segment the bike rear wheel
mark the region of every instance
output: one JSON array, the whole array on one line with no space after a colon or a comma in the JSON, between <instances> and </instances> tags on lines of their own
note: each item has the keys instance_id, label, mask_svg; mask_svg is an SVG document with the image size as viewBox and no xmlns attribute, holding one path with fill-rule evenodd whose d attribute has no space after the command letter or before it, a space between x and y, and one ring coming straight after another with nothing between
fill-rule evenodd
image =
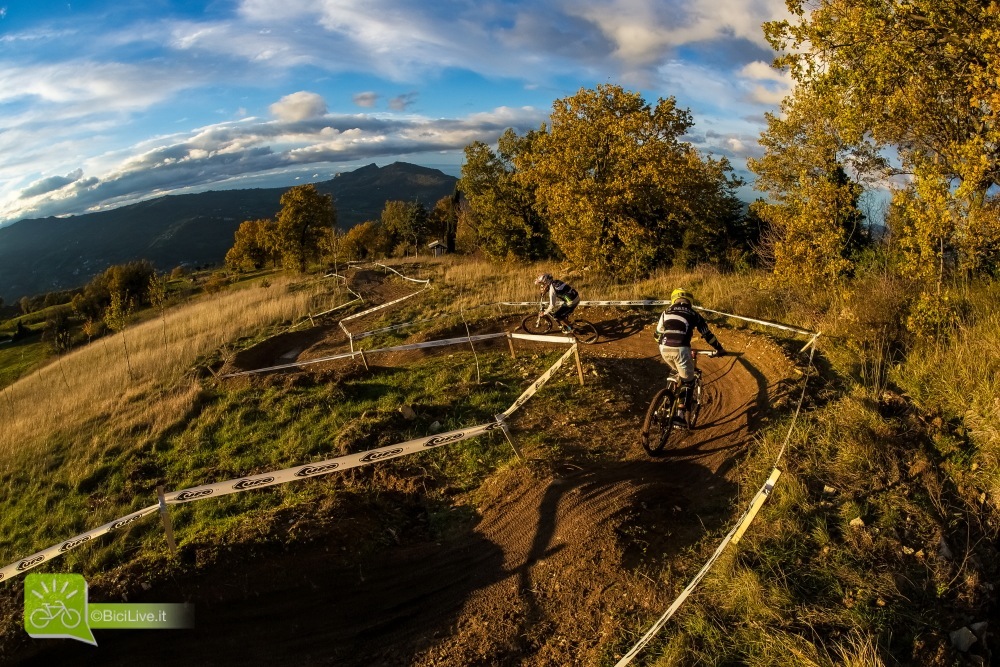
<instances>
[{"instance_id":1,"label":"bike rear wheel","mask_svg":"<svg viewBox=\"0 0 1000 667\"><path fill-rule=\"evenodd\" d=\"M667 387L658 392L649 406L642 429L640 439L643 447L649 455L656 455L664 449L673 429L673 421L677 407L675 394L671 388Z\"/></svg>"},{"instance_id":2,"label":"bike rear wheel","mask_svg":"<svg viewBox=\"0 0 1000 667\"><path fill-rule=\"evenodd\" d=\"M702 386L699 377L693 388L693 393L691 400L690 408L687 413L688 428L692 430L695 426L702 406Z\"/></svg>"},{"instance_id":3,"label":"bike rear wheel","mask_svg":"<svg viewBox=\"0 0 1000 667\"><path fill-rule=\"evenodd\" d=\"M572 323L573 334L581 343L588 344L596 343L599 337L599 333L594 325L584 320L577 320Z\"/></svg>"},{"instance_id":4,"label":"bike rear wheel","mask_svg":"<svg viewBox=\"0 0 1000 667\"><path fill-rule=\"evenodd\" d=\"M547 315L535 313L524 317L521 323L522 329L530 334L546 334L550 332L553 326L552 319Z\"/></svg>"}]
</instances>

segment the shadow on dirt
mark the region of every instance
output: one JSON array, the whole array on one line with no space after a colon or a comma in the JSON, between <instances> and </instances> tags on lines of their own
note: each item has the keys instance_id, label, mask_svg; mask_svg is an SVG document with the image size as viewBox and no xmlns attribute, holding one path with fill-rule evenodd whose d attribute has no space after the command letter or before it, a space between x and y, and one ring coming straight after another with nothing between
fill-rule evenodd
<instances>
[{"instance_id":1,"label":"shadow on dirt","mask_svg":"<svg viewBox=\"0 0 1000 667\"><path fill-rule=\"evenodd\" d=\"M96 631L97 648L68 640L34 640L18 658L21 665L134 665L138 661L156 665L310 664L410 666L413 657L449 636L467 601L477 590L516 583L517 596L492 596L504 608L494 611L521 629L507 637L531 637L533 643L552 632L575 634L564 611L574 602L551 589L551 575L543 577L535 568L541 560L594 563L587 576L610 582L617 579L621 569L647 568L695 544L705 528L714 529L725 520L727 503L737 489L697 464L682 462L668 466L654 460L613 464L556 476L534 500L510 506L517 530L508 535L509 543L494 543L479 532L471 519L445 544L431 540L389 545L380 552L346 566L340 554L351 545L327 536L277 555L228 552L219 564L130 598L134 602L192 602L195 606L195 629L170 631ZM515 641L480 647L482 664L518 664L533 648ZM584 587L579 568L561 580L563 595L574 596ZM100 591L90 596L101 602Z\"/></svg>"}]
</instances>

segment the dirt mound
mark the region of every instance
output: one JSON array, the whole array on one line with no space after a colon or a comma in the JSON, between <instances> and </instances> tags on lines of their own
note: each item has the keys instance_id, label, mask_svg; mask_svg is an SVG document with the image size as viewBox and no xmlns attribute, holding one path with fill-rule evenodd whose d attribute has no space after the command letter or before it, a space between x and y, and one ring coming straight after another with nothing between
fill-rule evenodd
<instances>
[{"instance_id":1,"label":"dirt mound","mask_svg":"<svg viewBox=\"0 0 1000 667\"><path fill-rule=\"evenodd\" d=\"M715 330L733 357L701 360L707 401L698 426L663 457L648 458L638 443L638 430L647 405L667 374L654 340L643 328L653 317L596 308L580 313L607 333L602 344L581 347L593 411L541 415L528 404L513 423L514 438L540 428L552 435L560 454L556 464L550 452L527 450L528 464L496 473L476 494L477 508L447 541L415 540L391 547L358 565L344 567L330 556L344 545L322 534L313 544L268 558L255 558L206 569L194 581L178 582L171 588L197 604L197 629L172 633L106 632L99 635L100 648L55 643L23 664L51 664L60 658L78 664L126 665L135 663L224 665L242 663L443 666L488 665L589 665L608 660L627 649L646 625L666 608L694 572L678 572L668 580L653 580L661 565L697 543L706 530L721 530L731 518L731 505L737 493L731 470L750 441L752 432L787 397L788 379L794 375L793 365L775 344L738 330ZM164 601L155 588L143 597ZM519 353L535 349L518 340ZM389 361L402 364L407 358L400 354Z\"/></svg>"}]
</instances>

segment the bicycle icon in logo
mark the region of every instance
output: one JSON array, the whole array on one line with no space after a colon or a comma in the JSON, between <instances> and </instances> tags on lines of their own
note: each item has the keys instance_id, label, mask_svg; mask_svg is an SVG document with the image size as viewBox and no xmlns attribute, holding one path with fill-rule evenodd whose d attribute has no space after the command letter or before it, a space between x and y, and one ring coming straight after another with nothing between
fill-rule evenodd
<instances>
[{"instance_id":1,"label":"bicycle icon in logo","mask_svg":"<svg viewBox=\"0 0 1000 667\"><path fill-rule=\"evenodd\" d=\"M78 626L82 619L80 612L67 608L64 601L60 600L52 604L46 603L42 603L42 607L37 608L31 613L29 618L32 626L37 629L42 629L48 626L51 621L61 618L61 625L67 629L72 629ZM77 593L74 590L70 595Z\"/></svg>"}]
</instances>

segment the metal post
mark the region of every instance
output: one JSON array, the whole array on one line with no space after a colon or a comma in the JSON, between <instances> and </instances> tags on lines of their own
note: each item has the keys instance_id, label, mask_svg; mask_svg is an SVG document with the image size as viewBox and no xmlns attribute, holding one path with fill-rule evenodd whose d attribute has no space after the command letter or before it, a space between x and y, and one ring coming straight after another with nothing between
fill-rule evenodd
<instances>
[{"instance_id":1,"label":"metal post","mask_svg":"<svg viewBox=\"0 0 1000 667\"><path fill-rule=\"evenodd\" d=\"M524 459L520 452L513 441L506 423L502 414L498 414L496 418L508 442L519 459L523 461Z\"/></svg>"}]
</instances>

